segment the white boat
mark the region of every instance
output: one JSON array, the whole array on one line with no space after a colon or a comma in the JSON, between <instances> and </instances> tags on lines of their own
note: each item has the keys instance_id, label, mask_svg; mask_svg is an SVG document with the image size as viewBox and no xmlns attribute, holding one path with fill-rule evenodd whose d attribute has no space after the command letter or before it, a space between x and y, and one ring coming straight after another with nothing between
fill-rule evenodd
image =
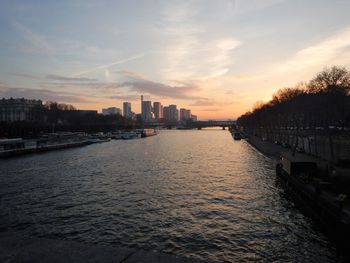
<instances>
[{"instance_id":1,"label":"white boat","mask_svg":"<svg viewBox=\"0 0 350 263\"><path fill-rule=\"evenodd\" d=\"M240 132L234 132L232 133L234 140L241 140L241 136Z\"/></svg>"},{"instance_id":2,"label":"white boat","mask_svg":"<svg viewBox=\"0 0 350 263\"><path fill-rule=\"evenodd\" d=\"M143 129L142 134L141 132L141 137L147 137L157 135L157 131L154 129Z\"/></svg>"},{"instance_id":3,"label":"white boat","mask_svg":"<svg viewBox=\"0 0 350 263\"><path fill-rule=\"evenodd\" d=\"M133 139L141 138L141 135L133 131L128 131L130 132L123 132L121 136L122 138L122 139L126 140Z\"/></svg>"},{"instance_id":4,"label":"white boat","mask_svg":"<svg viewBox=\"0 0 350 263\"><path fill-rule=\"evenodd\" d=\"M90 144L99 143L108 142L112 139L108 137L100 134L96 134L98 135L93 135L88 138L89 145Z\"/></svg>"}]
</instances>

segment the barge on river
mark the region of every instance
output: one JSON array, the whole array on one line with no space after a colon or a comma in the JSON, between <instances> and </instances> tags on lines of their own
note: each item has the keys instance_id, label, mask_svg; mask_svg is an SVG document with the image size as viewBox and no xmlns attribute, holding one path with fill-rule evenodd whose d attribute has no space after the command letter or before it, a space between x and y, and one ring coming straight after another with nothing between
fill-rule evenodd
<instances>
[{"instance_id":1,"label":"barge on river","mask_svg":"<svg viewBox=\"0 0 350 263\"><path fill-rule=\"evenodd\" d=\"M300 156L294 156L291 154L283 154L280 161L276 167L276 174L285 184L287 190L291 190L292 196L308 210L313 216L317 217L318 221L337 239L350 241L350 204L349 200L350 188L350 177L349 170L343 169L336 169L330 166L324 167L312 158L304 155Z\"/></svg>"},{"instance_id":2,"label":"barge on river","mask_svg":"<svg viewBox=\"0 0 350 263\"><path fill-rule=\"evenodd\" d=\"M157 131L154 129L143 129L140 131L141 135L142 138L146 137L153 136L157 135Z\"/></svg>"},{"instance_id":3,"label":"barge on river","mask_svg":"<svg viewBox=\"0 0 350 263\"><path fill-rule=\"evenodd\" d=\"M81 146L89 144L88 138L86 137L85 133L77 132L73 133L69 132L63 133L54 133L45 135L38 139L29 140L25 140L21 138L5 139L0 139L0 157L10 157L17 156L25 154L42 152L61 149Z\"/></svg>"}]
</instances>

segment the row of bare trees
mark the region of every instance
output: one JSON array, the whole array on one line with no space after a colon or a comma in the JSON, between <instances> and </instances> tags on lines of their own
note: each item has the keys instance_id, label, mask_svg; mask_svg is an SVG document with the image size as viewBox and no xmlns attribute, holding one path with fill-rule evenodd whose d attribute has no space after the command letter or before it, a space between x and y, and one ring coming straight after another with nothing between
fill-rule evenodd
<instances>
[{"instance_id":1,"label":"row of bare trees","mask_svg":"<svg viewBox=\"0 0 350 263\"><path fill-rule=\"evenodd\" d=\"M247 132L261 136L264 134L293 134L297 136L300 134L313 133L323 134L329 137L336 132L345 132L350 126L350 73L346 68L334 66L331 68L326 68L312 79L308 82L303 82L292 88L285 88L278 91L273 95L271 100L265 103L257 103L251 112L248 112L238 118L237 122L239 126L243 127Z\"/></svg>"},{"instance_id":2,"label":"row of bare trees","mask_svg":"<svg viewBox=\"0 0 350 263\"><path fill-rule=\"evenodd\" d=\"M14 137L21 137L25 138L30 137L36 137L43 133L62 131L82 131L87 132L110 131L118 129L126 129L137 128L142 126L141 120L134 120L125 118L119 114L106 116L92 112L78 110L72 105L48 101L43 104L32 109L30 113L31 119L26 121L6 122L0 123L0 138L3 137L9 138Z\"/></svg>"},{"instance_id":3,"label":"row of bare trees","mask_svg":"<svg viewBox=\"0 0 350 263\"><path fill-rule=\"evenodd\" d=\"M281 89L275 93L269 102L257 104L251 112L248 112L238 118L238 124L245 127L285 127L306 128L327 127L334 126L343 128L350 123L350 74L345 68L334 66L319 73L311 81L298 84L297 87Z\"/></svg>"}]
</instances>

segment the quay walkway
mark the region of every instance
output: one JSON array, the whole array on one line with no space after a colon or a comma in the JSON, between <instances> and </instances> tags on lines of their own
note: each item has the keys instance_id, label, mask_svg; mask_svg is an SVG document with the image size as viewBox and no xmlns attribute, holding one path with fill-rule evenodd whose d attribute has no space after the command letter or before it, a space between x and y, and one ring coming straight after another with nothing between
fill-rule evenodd
<instances>
[{"instance_id":1,"label":"quay walkway","mask_svg":"<svg viewBox=\"0 0 350 263\"><path fill-rule=\"evenodd\" d=\"M202 261L195 260L190 258L180 257L162 253L145 251L138 249L110 247L92 244L88 244L72 241L67 241L30 237L25 237L19 234L5 232L7 233L0 233L0 262L9 263L27 262L44 263L48 262L53 263L67 263L65 262L82 263L110 262L117 263L182 263L205 263Z\"/></svg>"}]
</instances>

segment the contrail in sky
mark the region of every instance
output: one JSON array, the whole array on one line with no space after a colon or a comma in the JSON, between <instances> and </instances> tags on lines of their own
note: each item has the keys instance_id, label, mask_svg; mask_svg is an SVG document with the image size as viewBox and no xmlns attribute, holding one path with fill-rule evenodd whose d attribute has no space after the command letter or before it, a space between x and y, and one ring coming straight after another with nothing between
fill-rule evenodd
<instances>
[{"instance_id":1,"label":"contrail in sky","mask_svg":"<svg viewBox=\"0 0 350 263\"><path fill-rule=\"evenodd\" d=\"M145 53L141 53L141 54L136 55L128 58L122 59L118 61L103 65L98 66L88 70L76 73L70 76L74 77L82 75L86 75L84 74L89 73L98 70L108 68L115 65L122 64L126 62L134 60L145 56Z\"/></svg>"}]
</instances>

